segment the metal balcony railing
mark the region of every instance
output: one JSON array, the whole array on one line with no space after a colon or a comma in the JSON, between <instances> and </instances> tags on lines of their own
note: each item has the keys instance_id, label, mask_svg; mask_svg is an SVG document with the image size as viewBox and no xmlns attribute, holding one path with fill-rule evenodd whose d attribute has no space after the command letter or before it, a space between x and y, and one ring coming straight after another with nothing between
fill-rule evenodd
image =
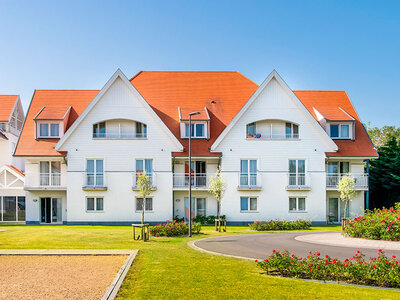
<instances>
[{"instance_id":1,"label":"metal balcony railing","mask_svg":"<svg viewBox=\"0 0 400 300\"><path fill-rule=\"evenodd\" d=\"M189 176L189 173L174 173L173 176L173 187L179 188L188 187L190 182L191 182L192 187L199 188L207 188L209 183L209 177L216 174L198 173L191 173Z\"/></svg>"},{"instance_id":2,"label":"metal balcony railing","mask_svg":"<svg viewBox=\"0 0 400 300\"><path fill-rule=\"evenodd\" d=\"M368 189L368 181L369 175L364 173L349 173L349 174L354 180L355 185L356 189ZM326 177L326 184L327 188L333 189L337 189L338 187L339 182L343 176L348 175L346 174L332 173L334 174L327 174Z\"/></svg>"},{"instance_id":3,"label":"metal balcony railing","mask_svg":"<svg viewBox=\"0 0 400 300\"><path fill-rule=\"evenodd\" d=\"M258 171L257 173L249 173L247 174L239 173L239 181L238 186L239 188L243 188L260 187L261 185L261 175Z\"/></svg>"},{"instance_id":4,"label":"metal balcony railing","mask_svg":"<svg viewBox=\"0 0 400 300\"><path fill-rule=\"evenodd\" d=\"M147 133L140 133L130 132L126 133L116 132L106 132L102 133L98 132L94 132L93 134L93 138L102 139L134 139L138 138L138 139L147 137Z\"/></svg>"},{"instance_id":5,"label":"metal balcony railing","mask_svg":"<svg viewBox=\"0 0 400 300\"><path fill-rule=\"evenodd\" d=\"M97 173L89 172L85 172L84 175L84 181L83 186L86 187L105 187L106 185L105 181L105 177L104 173Z\"/></svg>"},{"instance_id":6,"label":"metal balcony railing","mask_svg":"<svg viewBox=\"0 0 400 300\"><path fill-rule=\"evenodd\" d=\"M59 173L40 173L40 186L60 186L61 184L61 174Z\"/></svg>"}]
</instances>

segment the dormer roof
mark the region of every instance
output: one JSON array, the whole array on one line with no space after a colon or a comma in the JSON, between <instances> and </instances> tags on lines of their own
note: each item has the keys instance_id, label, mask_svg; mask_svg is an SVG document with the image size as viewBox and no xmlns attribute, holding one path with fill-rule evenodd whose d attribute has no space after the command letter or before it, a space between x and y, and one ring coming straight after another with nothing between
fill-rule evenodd
<instances>
[{"instance_id":1,"label":"dormer roof","mask_svg":"<svg viewBox=\"0 0 400 300\"><path fill-rule=\"evenodd\" d=\"M18 95L0 95L0 122L7 122L10 118L12 112L16 102L18 98Z\"/></svg>"},{"instance_id":2,"label":"dormer roof","mask_svg":"<svg viewBox=\"0 0 400 300\"><path fill-rule=\"evenodd\" d=\"M64 120L68 115L68 114L72 107L71 105L60 105L59 107L57 106L44 106L35 117L34 119L37 120Z\"/></svg>"}]
</instances>

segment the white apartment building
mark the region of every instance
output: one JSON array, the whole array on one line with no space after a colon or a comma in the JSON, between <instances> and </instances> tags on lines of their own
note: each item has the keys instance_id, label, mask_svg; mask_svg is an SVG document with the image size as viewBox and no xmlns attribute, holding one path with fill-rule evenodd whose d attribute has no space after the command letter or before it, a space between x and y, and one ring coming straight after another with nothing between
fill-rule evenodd
<instances>
[{"instance_id":1,"label":"white apartment building","mask_svg":"<svg viewBox=\"0 0 400 300\"><path fill-rule=\"evenodd\" d=\"M24 113L19 95L0 95L0 222L25 222L25 202L24 179L24 159L13 157L13 153L15 149L19 135L21 131L24 120Z\"/></svg>"},{"instance_id":2,"label":"white apartment building","mask_svg":"<svg viewBox=\"0 0 400 300\"><path fill-rule=\"evenodd\" d=\"M217 202L207 190L210 177L220 168L227 184L221 210L230 224L245 224L250 222L280 218L288 220L307 219L315 223L340 222L344 207L339 198L337 184L343 174L351 173L354 178L358 192L350 207L350 215L362 215L368 195L368 175L365 171L365 163L378 155L345 91L292 91L274 70L259 86L238 72L190 72L142 71L129 80L118 69L101 90L36 90L34 94L14 156L26 159L26 188L27 224L128 224L140 222L142 199L138 198L136 177L144 171L152 178L153 192L144 202L146 221L152 223L164 222L175 217L189 217L188 185L192 184L192 215L216 215ZM199 112L192 120L192 165L188 164L188 115L192 112Z\"/></svg>"}]
</instances>

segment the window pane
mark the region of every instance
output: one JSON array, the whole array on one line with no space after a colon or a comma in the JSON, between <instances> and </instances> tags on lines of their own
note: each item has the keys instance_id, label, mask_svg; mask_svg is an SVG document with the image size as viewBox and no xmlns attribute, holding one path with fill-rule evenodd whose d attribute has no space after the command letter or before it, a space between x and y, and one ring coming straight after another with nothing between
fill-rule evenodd
<instances>
[{"instance_id":1,"label":"window pane","mask_svg":"<svg viewBox=\"0 0 400 300\"><path fill-rule=\"evenodd\" d=\"M96 160L96 172L97 174L102 173L103 173L103 160Z\"/></svg>"},{"instance_id":2,"label":"window pane","mask_svg":"<svg viewBox=\"0 0 400 300\"><path fill-rule=\"evenodd\" d=\"M49 173L49 162L42 162L44 161L40 162L40 173Z\"/></svg>"},{"instance_id":3,"label":"window pane","mask_svg":"<svg viewBox=\"0 0 400 300\"><path fill-rule=\"evenodd\" d=\"M203 137L204 135L204 124L196 124L196 137Z\"/></svg>"},{"instance_id":4,"label":"window pane","mask_svg":"<svg viewBox=\"0 0 400 300\"><path fill-rule=\"evenodd\" d=\"M143 164L143 160L136 160L136 172L139 173L143 172L144 171Z\"/></svg>"},{"instance_id":5,"label":"window pane","mask_svg":"<svg viewBox=\"0 0 400 300\"><path fill-rule=\"evenodd\" d=\"M51 162L51 172L54 173L58 173L59 175L61 167L61 162L58 162L55 161Z\"/></svg>"},{"instance_id":6,"label":"window pane","mask_svg":"<svg viewBox=\"0 0 400 300\"><path fill-rule=\"evenodd\" d=\"M339 126L337 125L330 125L330 136L333 137L339 137Z\"/></svg>"},{"instance_id":7,"label":"window pane","mask_svg":"<svg viewBox=\"0 0 400 300\"><path fill-rule=\"evenodd\" d=\"M143 198L136 198L136 209L137 211L141 211L142 210L142 206Z\"/></svg>"},{"instance_id":8,"label":"window pane","mask_svg":"<svg viewBox=\"0 0 400 300\"><path fill-rule=\"evenodd\" d=\"M3 220L6 221L16 221L16 197L4 196L3 199Z\"/></svg>"},{"instance_id":9,"label":"window pane","mask_svg":"<svg viewBox=\"0 0 400 300\"><path fill-rule=\"evenodd\" d=\"M305 198L298 198L298 210L301 211L305 211Z\"/></svg>"},{"instance_id":10,"label":"window pane","mask_svg":"<svg viewBox=\"0 0 400 300\"><path fill-rule=\"evenodd\" d=\"M255 211L257 210L257 198L250 198L250 210Z\"/></svg>"},{"instance_id":11,"label":"window pane","mask_svg":"<svg viewBox=\"0 0 400 300\"><path fill-rule=\"evenodd\" d=\"M93 137L97 137L98 130L96 129L98 128L97 125L98 124L93 124Z\"/></svg>"},{"instance_id":12,"label":"window pane","mask_svg":"<svg viewBox=\"0 0 400 300\"><path fill-rule=\"evenodd\" d=\"M247 211L248 209L248 198L246 197L242 197L240 198L241 200L241 211Z\"/></svg>"},{"instance_id":13,"label":"window pane","mask_svg":"<svg viewBox=\"0 0 400 300\"><path fill-rule=\"evenodd\" d=\"M87 198L87 211L94 211L94 206L95 206L94 202L94 198Z\"/></svg>"},{"instance_id":14,"label":"window pane","mask_svg":"<svg viewBox=\"0 0 400 300\"><path fill-rule=\"evenodd\" d=\"M25 221L26 217L25 212L26 212L25 207L25 197L21 196L22 197L18 197L18 220L16 221Z\"/></svg>"},{"instance_id":15,"label":"window pane","mask_svg":"<svg viewBox=\"0 0 400 300\"><path fill-rule=\"evenodd\" d=\"M50 135L53 137L58 137L59 135L59 124L50 124Z\"/></svg>"},{"instance_id":16,"label":"window pane","mask_svg":"<svg viewBox=\"0 0 400 300\"><path fill-rule=\"evenodd\" d=\"M145 160L145 170L148 176L151 176L152 172L152 160Z\"/></svg>"},{"instance_id":17,"label":"window pane","mask_svg":"<svg viewBox=\"0 0 400 300\"><path fill-rule=\"evenodd\" d=\"M241 160L240 171L240 185L248 185L248 160Z\"/></svg>"},{"instance_id":18,"label":"window pane","mask_svg":"<svg viewBox=\"0 0 400 300\"><path fill-rule=\"evenodd\" d=\"M300 174L304 174L305 172L305 160L298 160L298 173Z\"/></svg>"},{"instance_id":19,"label":"window pane","mask_svg":"<svg viewBox=\"0 0 400 300\"><path fill-rule=\"evenodd\" d=\"M294 138L298 138L299 136L298 125L294 124L293 125L293 136Z\"/></svg>"},{"instance_id":20,"label":"window pane","mask_svg":"<svg viewBox=\"0 0 400 300\"><path fill-rule=\"evenodd\" d=\"M40 162L40 184L41 186L45 186L49 185L50 181L49 166L49 162Z\"/></svg>"},{"instance_id":21,"label":"window pane","mask_svg":"<svg viewBox=\"0 0 400 300\"><path fill-rule=\"evenodd\" d=\"M147 211L151 211L153 210L152 199L153 198L146 198L145 209Z\"/></svg>"},{"instance_id":22,"label":"window pane","mask_svg":"<svg viewBox=\"0 0 400 300\"><path fill-rule=\"evenodd\" d=\"M335 174L339 173L338 163L336 162L328 162L328 173L331 174Z\"/></svg>"},{"instance_id":23,"label":"window pane","mask_svg":"<svg viewBox=\"0 0 400 300\"><path fill-rule=\"evenodd\" d=\"M194 137L195 127L194 129L194 124L191 124L191 136Z\"/></svg>"},{"instance_id":24,"label":"window pane","mask_svg":"<svg viewBox=\"0 0 400 300\"><path fill-rule=\"evenodd\" d=\"M87 172L94 173L94 160L87 160Z\"/></svg>"},{"instance_id":25,"label":"window pane","mask_svg":"<svg viewBox=\"0 0 400 300\"><path fill-rule=\"evenodd\" d=\"M188 137L189 137L189 124L185 124L185 136Z\"/></svg>"},{"instance_id":26,"label":"window pane","mask_svg":"<svg viewBox=\"0 0 400 300\"><path fill-rule=\"evenodd\" d=\"M247 127L247 134L250 135L254 135L255 133L255 123L250 123L252 124L248 124Z\"/></svg>"},{"instance_id":27,"label":"window pane","mask_svg":"<svg viewBox=\"0 0 400 300\"><path fill-rule=\"evenodd\" d=\"M349 173L349 162L340 162L340 171L342 174L346 174Z\"/></svg>"},{"instance_id":28,"label":"window pane","mask_svg":"<svg viewBox=\"0 0 400 300\"><path fill-rule=\"evenodd\" d=\"M96 210L99 211L103 211L103 198L96 198Z\"/></svg>"},{"instance_id":29,"label":"window pane","mask_svg":"<svg viewBox=\"0 0 400 300\"><path fill-rule=\"evenodd\" d=\"M45 137L47 137L49 134L48 124L47 123L45 124L40 124L40 136Z\"/></svg>"},{"instance_id":30,"label":"window pane","mask_svg":"<svg viewBox=\"0 0 400 300\"><path fill-rule=\"evenodd\" d=\"M291 211L295 211L296 209L296 198L289 198L289 210Z\"/></svg>"},{"instance_id":31,"label":"window pane","mask_svg":"<svg viewBox=\"0 0 400 300\"><path fill-rule=\"evenodd\" d=\"M341 137L346 138L350 137L349 136L349 125L341 125Z\"/></svg>"},{"instance_id":32,"label":"window pane","mask_svg":"<svg viewBox=\"0 0 400 300\"><path fill-rule=\"evenodd\" d=\"M290 138L292 135L292 126L291 128L292 124L290 123L286 123L286 138Z\"/></svg>"}]
</instances>

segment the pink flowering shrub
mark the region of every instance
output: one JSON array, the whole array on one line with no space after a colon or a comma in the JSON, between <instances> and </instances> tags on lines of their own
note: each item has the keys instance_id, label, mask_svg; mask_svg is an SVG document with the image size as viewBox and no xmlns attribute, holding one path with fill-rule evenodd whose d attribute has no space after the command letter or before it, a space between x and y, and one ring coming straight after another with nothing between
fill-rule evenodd
<instances>
[{"instance_id":1,"label":"pink flowering shrub","mask_svg":"<svg viewBox=\"0 0 400 300\"><path fill-rule=\"evenodd\" d=\"M376 209L372 211L367 211L364 216L360 216L352 220L348 221L343 229L344 234L348 236L355 237L365 238L377 240L389 240L400 241L400 203L396 203L395 208L391 207L390 209Z\"/></svg>"},{"instance_id":2,"label":"pink flowering shrub","mask_svg":"<svg viewBox=\"0 0 400 300\"><path fill-rule=\"evenodd\" d=\"M161 224L162 223L150 227L150 234L157 237L162 236L173 236L184 235L188 234L188 229L189 231L188 223L187 225L184 221L178 222L175 221L171 222L167 221L167 223ZM199 223L193 223L192 221L192 232L195 233L200 233L201 229L201 224Z\"/></svg>"},{"instance_id":3,"label":"pink flowering shrub","mask_svg":"<svg viewBox=\"0 0 400 300\"><path fill-rule=\"evenodd\" d=\"M277 220L279 219L273 220L272 219L268 221L257 221L252 224L248 224L252 230L263 231L285 230L299 230L310 229L311 225L311 221L310 221L299 219L295 221L293 221Z\"/></svg>"},{"instance_id":4,"label":"pink flowering shrub","mask_svg":"<svg viewBox=\"0 0 400 300\"><path fill-rule=\"evenodd\" d=\"M304 257L300 257L290 254L286 249L283 253L273 250L273 254L263 261L256 261L257 265L268 274L289 277L294 277L308 279L335 281L339 281L351 283L400 288L400 266L394 255L392 258L387 258L382 250L379 250L377 258L371 258L368 262L363 258L366 256L358 251L354 256L343 261L333 258L327 255L322 257L319 252L311 253L311 250L308 256Z\"/></svg>"}]
</instances>

